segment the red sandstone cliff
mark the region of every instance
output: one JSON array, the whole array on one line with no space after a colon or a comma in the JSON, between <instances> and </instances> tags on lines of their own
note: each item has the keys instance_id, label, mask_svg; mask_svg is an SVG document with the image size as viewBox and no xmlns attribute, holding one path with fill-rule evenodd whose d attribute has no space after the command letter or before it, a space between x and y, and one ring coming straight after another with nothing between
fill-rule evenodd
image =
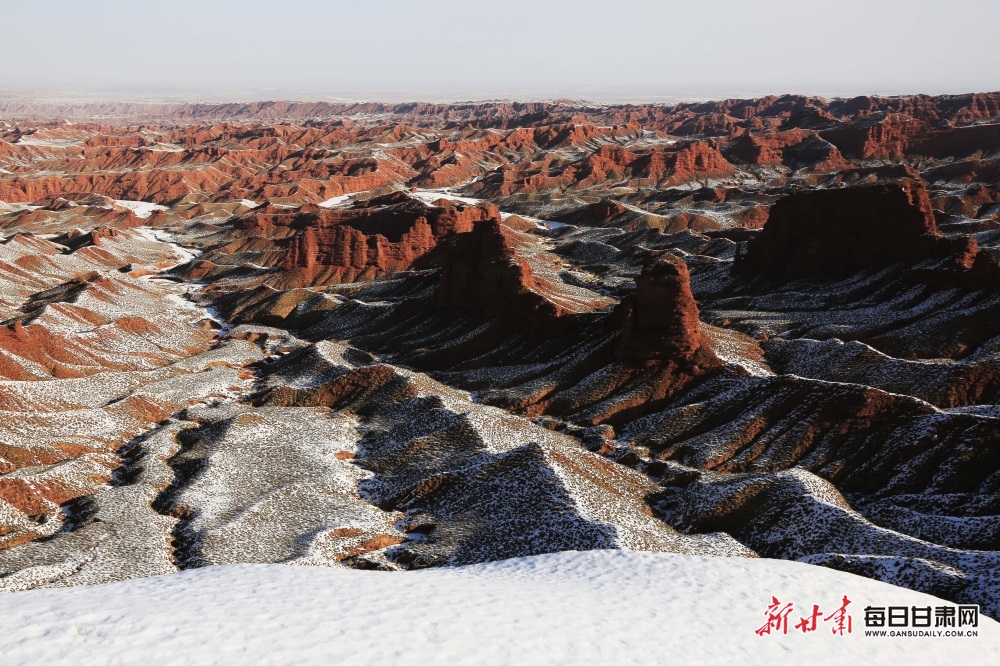
<instances>
[{"instance_id":1,"label":"red sandstone cliff","mask_svg":"<svg viewBox=\"0 0 1000 666\"><path fill-rule=\"evenodd\" d=\"M499 220L499 211L490 204L479 206L454 205L444 201L433 207L424 206L410 200L404 194L401 205L383 208L375 206L341 211L307 210L284 220L278 216L262 221L266 225L286 225L294 230L284 260L282 286L299 286L340 283L372 278L409 268L415 260L427 253L446 237L471 231L475 222L490 219Z\"/></svg>"},{"instance_id":2,"label":"red sandstone cliff","mask_svg":"<svg viewBox=\"0 0 1000 666\"><path fill-rule=\"evenodd\" d=\"M528 247L529 243L516 231L495 218L490 218L476 224L472 231L457 237L442 264L442 272L434 303L438 307L450 307L472 311L483 317L501 317L515 324L519 330L534 336L553 337L564 333L573 326L573 315L589 312L610 305L613 301L596 293L567 285L552 276L542 278L532 266L532 261L537 261L540 266L548 262L548 258L539 259L537 248ZM523 245L527 254L518 252Z\"/></svg>"},{"instance_id":3,"label":"red sandstone cliff","mask_svg":"<svg viewBox=\"0 0 1000 666\"><path fill-rule=\"evenodd\" d=\"M735 271L746 269L791 279L851 271L903 262L910 263L957 254L959 262L968 263L975 252L974 239L945 239L937 229L926 189L919 181L905 179L847 188L796 193L781 199L771 207L768 219L761 232L749 242L747 252L734 266Z\"/></svg>"}]
</instances>

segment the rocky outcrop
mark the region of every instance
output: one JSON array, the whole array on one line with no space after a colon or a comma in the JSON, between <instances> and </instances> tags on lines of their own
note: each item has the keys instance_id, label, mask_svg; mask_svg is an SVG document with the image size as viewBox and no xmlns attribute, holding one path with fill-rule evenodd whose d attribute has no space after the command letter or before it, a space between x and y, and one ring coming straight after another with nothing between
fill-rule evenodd
<instances>
[{"instance_id":1,"label":"rocky outcrop","mask_svg":"<svg viewBox=\"0 0 1000 666\"><path fill-rule=\"evenodd\" d=\"M968 274L967 288L978 289L1000 289L1000 250L983 248L978 250Z\"/></svg>"},{"instance_id":2,"label":"rocky outcrop","mask_svg":"<svg viewBox=\"0 0 1000 666\"><path fill-rule=\"evenodd\" d=\"M280 286L290 287L341 283L373 278L409 268L416 260L429 252L444 238L471 231L475 222L488 219L499 220L498 211L492 205L476 206L452 205L450 201L427 207L408 200L402 203L385 207L374 206L341 212L327 211L301 212L286 222L279 222L295 230L283 262L283 278Z\"/></svg>"},{"instance_id":3,"label":"rocky outcrop","mask_svg":"<svg viewBox=\"0 0 1000 666\"><path fill-rule=\"evenodd\" d=\"M305 228L291 243L283 266L287 276L286 283L290 285L313 285L348 282L358 279L370 279L386 273L405 269L416 259L434 247L435 240L429 226L424 218L417 218L411 229L404 233L397 243L390 243L383 234L368 235L353 227L341 224Z\"/></svg>"},{"instance_id":4,"label":"rocky outcrop","mask_svg":"<svg viewBox=\"0 0 1000 666\"><path fill-rule=\"evenodd\" d=\"M915 155L936 157L940 158L953 157L960 158L992 152L1000 148L1000 125L994 124L986 124L961 127L947 127L927 132L911 141L909 152Z\"/></svg>"},{"instance_id":5,"label":"rocky outcrop","mask_svg":"<svg viewBox=\"0 0 1000 666\"><path fill-rule=\"evenodd\" d=\"M99 247L103 239L113 239L118 238L119 234L118 230L114 228L97 227L88 232L84 232L78 229L75 229L52 240L57 243L65 246L74 251L81 248L91 246Z\"/></svg>"},{"instance_id":6,"label":"rocky outcrop","mask_svg":"<svg viewBox=\"0 0 1000 666\"><path fill-rule=\"evenodd\" d=\"M565 332L572 326L571 311L546 294L546 286L538 281L528 261L518 255L515 232L496 219L489 219L477 224L471 232L458 237L442 263L442 271L434 302L436 307L475 311L479 316L489 318L502 317L531 335L553 337Z\"/></svg>"},{"instance_id":7,"label":"rocky outcrop","mask_svg":"<svg viewBox=\"0 0 1000 666\"><path fill-rule=\"evenodd\" d=\"M970 252L966 253L972 257L958 265L946 266L914 271L911 277L916 281L941 289L960 289L972 291L983 290L995 290L1000 288L1000 251L995 248L976 248L974 238L972 240ZM994 326L990 323L985 330L994 330Z\"/></svg>"},{"instance_id":8,"label":"rocky outcrop","mask_svg":"<svg viewBox=\"0 0 1000 666\"><path fill-rule=\"evenodd\" d=\"M590 364L602 360L609 365L572 386L568 386L527 407L526 412L531 415L554 414L571 417L576 422L590 425L623 423L660 408L673 397L717 372L725 364L713 351L700 326L698 308L690 289L690 277L685 262L677 256L666 254L647 264L637 278L635 292L623 299L606 324L620 327L621 333L612 357L606 358L600 351L590 357Z\"/></svg>"},{"instance_id":9,"label":"rocky outcrop","mask_svg":"<svg viewBox=\"0 0 1000 666\"><path fill-rule=\"evenodd\" d=\"M617 353L621 360L643 364L651 362L672 362L682 365L693 364L696 358L710 363L715 355L706 349L706 339L701 330L697 305L691 292L689 271L684 261L678 257L668 254L645 266L636 281L636 292L622 301L619 313L623 320L622 334Z\"/></svg>"},{"instance_id":10,"label":"rocky outcrop","mask_svg":"<svg viewBox=\"0 0 1000 666\"><path fill-rule=\"evenodd\" d=\"M816 132L798 129L769 133L765 132L744 134L730 144L727 154L735 160L748 164L772 166L783 165L795 169L807 167L814 171L834 171L850 166L836 146L821 138Z\"/></svg>"},{"instance_id":11,"label":"rocky outcrop","mask_svg":"<svg viewBox=\"0 0 1000 666\"><path fill-rule=\"evenodd\" d=\"M604 199L581 208L558 215L554 219L567 223L585 225L605 225L630 211L625 205L611 199Z\"/></svg>"},{"instance_id":12,"label":"rocky outcrop","mask_svg":"<svg viewBox=\"0 0 1000 666\"><path fill-rule=\"evenodd\" d=\"M304 288L285 290L278 290L265 284L256 289L228 294L216 299L215 305L225 316L227 320L243 323L254 323L266 326L278 326L291 329L304 328L317 322L329 310L337 306L338 300L330 295Z\"/></svg>"},{"instance_id":13,"label":"rocky outcrop","mask_svg":"<svg viewBox=\"0 0 1000 666\"><path fill-rule=\"evenodd\" d=\"M975 603L985 589L996 589L997 553L980 552L975 558L953 548L932 544L879 525L854 510L832 484L800 468L773 473L753 474L718 474L695 472L668 463L665 467L674 493L666 493L657 508L677 529L709 532L719 530L731 534L763 556L787 558L832 567L902 585L961 603ZM958 538L956 545L968 548L975 532L990 533L990 527L969 518L935 522L934 517L910 511L911 520L919 521L929 531L944 523L951 539ZM983 612L997 614L1000 604L991 599L983 605ZM996 549L997 540L986 537L987 548ZM846 553L865 553L852 556Z\"/></svg>"},{"instance_id":14,"label":"rocky outcrop","mask_svg":"<svg viewBox=\"0 0 1000 666\"><path fill-rule=\"evenodd\" d=\"M823 132L821 136L835 145L846 155L853 158L868 159L898 159L905 155L913 138L929 131L930 125L904 114L889 114L882 116L871 116L843 127Z\"/></svg>"},{"instance_id":15,"label":"rocky outcrop","mask_svg":"<svg viewBox=\"0 0 1000 666\"><path fill-rule=\"evenodd\" d=\"M975 252L974 239L946 239L938 232L926 190L921 183L910 179L841 189L810 191L789 195L773 205L762 231L749 242L747 252L734 266L734 271L750 270L788 279L834 274L888 265L898 262L913 263L928 259L939 259L955 255L960 263L969 263Z\"/></svg>"},{"instance_id":16,"label":"rocky outcrop","mask_svg":"<svg viewBox=\"0 0 1000 666\"><path fill-rule=\"evenodd\" d=\"M625 175L642 183L668 186L693 180L727 176L733 173L733 168L713 143L705 141L698 141L683 146L676 150L666 151L655 151L637 154L618 146L606 145L587 158L581 166L580 171L583 182L608 180L614 178L614 174Z\"/></svg>"}]
</instances>

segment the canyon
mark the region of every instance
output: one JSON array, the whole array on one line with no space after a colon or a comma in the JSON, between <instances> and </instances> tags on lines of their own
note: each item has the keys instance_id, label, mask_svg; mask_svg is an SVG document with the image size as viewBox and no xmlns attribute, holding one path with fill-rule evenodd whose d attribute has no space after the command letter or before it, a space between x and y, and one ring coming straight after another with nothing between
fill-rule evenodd
<instances>
[{"instance_id":1,"label":"canyon","mask_svg":"<svg viewBox=\"0 0 1000 666\"><path fill-rule=\"evenodd\" d=\"M269 562L393 571L472 564L543 553L615 549L789 560L845 571L1000 613L1000 92L963 95L826 99L795 95L663 105L598 105L575 101L445 104L309 103L64 105L2 100L0 117L0 591L96 584L222 564Z\"/></svg>"}]
</instances>

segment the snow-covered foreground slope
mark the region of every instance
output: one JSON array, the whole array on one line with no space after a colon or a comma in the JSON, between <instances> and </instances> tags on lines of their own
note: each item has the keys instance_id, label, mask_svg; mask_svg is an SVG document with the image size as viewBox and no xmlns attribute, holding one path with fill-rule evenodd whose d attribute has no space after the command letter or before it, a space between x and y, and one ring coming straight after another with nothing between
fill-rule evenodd
<instances>
[{"instance_id":1,"label":"snow-covered foreground slope","mask_svg":"<svg viewBox=\"0 0 1000 666\"><path fill-rule=\"evenodd\" d=\"M793 562L763 559L717 558L617 551L563 552L467 567L392 573L282 565L219 566L101 586L0 594L0 661L5 664L370 664L382 659L387 663L582 663L674 663L721 664L799 663L972 664L1000 664L1000 624L981 616L976 637L865 637L865 606L946 606L946 601L849 574ZM806 635L793 627L818 604L826 615L839 608L846 594L853 633L837 637L820 617L817 630ZM772 597L795 604L786 634L756 635Z\"/></svg>"}]
</instances>

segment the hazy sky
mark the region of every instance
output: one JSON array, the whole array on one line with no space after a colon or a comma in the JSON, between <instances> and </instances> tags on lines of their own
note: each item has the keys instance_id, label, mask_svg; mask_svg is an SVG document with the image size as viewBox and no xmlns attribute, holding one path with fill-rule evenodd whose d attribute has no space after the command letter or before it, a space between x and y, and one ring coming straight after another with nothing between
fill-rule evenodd
<instances>
[{"instance_id":1,"label":"hazy sky","mask_svg":"<svg viewBox=\"0 0 1000 666\"><path fill-rule=\"evenodd\" d=\"M241 0L0 0L3 64L0 70L0 90L178 92L207 97L237 91L255 97L411 99L469 99L495 97L673 97L798 92L828 94L986 91L1000 89L999 2L995 0L769 0L656 2L639 0L510 0L487 2L442 0L400 1Z\"/></svg>"}]
</instances>

